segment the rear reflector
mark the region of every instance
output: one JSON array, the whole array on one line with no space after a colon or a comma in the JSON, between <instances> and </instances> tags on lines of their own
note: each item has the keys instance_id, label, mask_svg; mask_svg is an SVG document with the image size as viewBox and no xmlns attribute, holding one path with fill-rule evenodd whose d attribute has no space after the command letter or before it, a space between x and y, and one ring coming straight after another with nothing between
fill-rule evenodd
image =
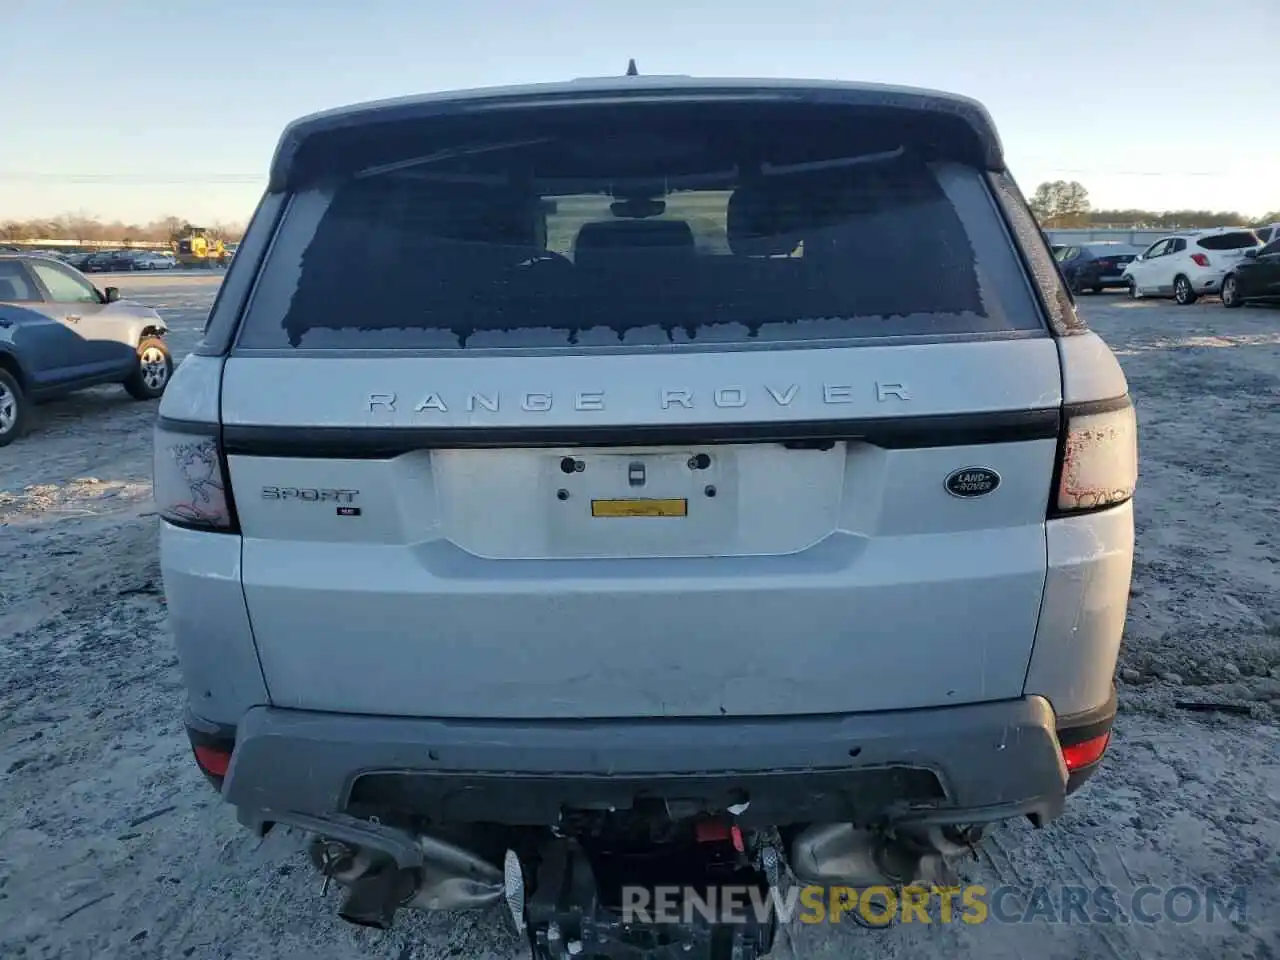
<instances>
[{"instance_id":1,"label":"rear reflector","mask_svg":"<svg viewBox=\"0 0 1280 960\"><path fill-rule=\"evenodd\" d=\"M231 752L206 745L195 745L193 749L197 763L203 772L211 776L224 777L230 764Z\"/></svg>"},{"instance_id":2,"label":"rear reflector","mask_svg":"<svg viewBox=\"0 0 1280 960\"><path fill-rule=\"evenodd\" d=\"M1080 743L1062 748L1065 764L1069 772L1073 772L1096 762L1102 757L1109 743L1110 731Z\"/></svg>"}]
</instances>

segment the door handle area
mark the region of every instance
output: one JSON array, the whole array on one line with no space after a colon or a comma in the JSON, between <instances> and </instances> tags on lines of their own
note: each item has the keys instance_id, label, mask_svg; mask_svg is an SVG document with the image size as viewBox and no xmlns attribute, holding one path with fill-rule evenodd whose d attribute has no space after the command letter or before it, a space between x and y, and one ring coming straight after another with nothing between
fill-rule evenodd
<instances>
[{"instance_id":1,"label":"door handle area","mask_svg":"<svg viewBox=\"0 0 1280 960\"><path fill-rule=\"evenodd\" d=\"M81 318L77 315L69 315L64 318L69 322L72 323L78 323Z\"/></svg>"}]
</instances>

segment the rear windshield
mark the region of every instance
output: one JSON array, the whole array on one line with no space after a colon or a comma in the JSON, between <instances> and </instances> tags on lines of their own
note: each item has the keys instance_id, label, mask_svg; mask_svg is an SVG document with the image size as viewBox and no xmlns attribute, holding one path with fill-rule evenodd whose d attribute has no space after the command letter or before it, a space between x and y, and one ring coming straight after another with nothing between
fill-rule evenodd
<instances>
[{"instance_id":1,"label":"rear windshield","mask_svg":"<svg viewBox=\"0 0 1280 960\"><path fill-rule=\"evenodd\" d=\"M291 199L241 330L237 349L393 349L566 348L807 341L909 335L965 334L1043 329L1042 321L980 171L901 144L861 142L854 128L717 123L704 111L696 125L674 117L606 128L599 124L489 131L490 140L443 147L428 156L407 156L299 190Z\"/></svg>"},{"instance_id":2,"label":"rear windshield","mask_svg":"<svg viewBox=\"0 0 1280 960\"><path fill-rule=\"evenodd\" d=\"M7 260L0 259L0 301L33 301L41 299L19 261Z\"/></svg>"},{"instance_id":3,"label":"rear windshield","mask_svg":"<svg viewBox=\"0 0 1280 960\"><path fill-rule=\"evenodd\" d=\"M1259 246L1259 239L1256 234L1251 231L1238 231L1205 237L1196 241L1199 247L1209 250L1235 250Z\"/></svg>"}]
</instances>

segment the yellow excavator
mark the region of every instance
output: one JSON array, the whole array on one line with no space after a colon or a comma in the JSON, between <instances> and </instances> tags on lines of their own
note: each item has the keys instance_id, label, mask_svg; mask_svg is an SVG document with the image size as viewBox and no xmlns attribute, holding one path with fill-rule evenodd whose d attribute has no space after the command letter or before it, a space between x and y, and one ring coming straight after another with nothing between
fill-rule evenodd
<instances>
[{"instance_id":1,"label":"yellow excavator","mask_svg":"<svg viewBox=\"0 0 1280 960\"><path fill-rule=\"evenodd\" d=\"M211 268L223 265L227 258L224 243L220 240L211 238L203 228L192 227L182 235L173 239L171 243L178 266Z\"/></svg>"}]
</instances>

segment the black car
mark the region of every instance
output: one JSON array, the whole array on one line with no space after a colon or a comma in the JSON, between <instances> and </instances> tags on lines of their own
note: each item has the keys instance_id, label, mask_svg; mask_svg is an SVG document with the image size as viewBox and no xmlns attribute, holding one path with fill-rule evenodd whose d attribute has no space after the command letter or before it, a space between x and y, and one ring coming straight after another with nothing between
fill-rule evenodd
<instances>
[{"instance_id":1,"label":"black car","mask_svg":"<svg viewBox=\"0 0 1280 960\"><path fill-rule=\"evenodd\" d=\"M98 252L89 257L81 269L86 272L131 271L135 268L135 262L131 251L123 250Z\"/></svg>"},{"instance_id":2,"label":"black car","mask_svg":"<svg viewBox=\"0 0 1280 960\"><path fill-rule=\"evenodd\" d=\"M1087 290L1098 293L1108 288L1126 288L1128 284L1123 275L1125 268L1141 252L1140 248L1116 242L1095 242L1064 247L1056 256L1064 278L1074 293L1080 293Z\"/></svg>"},{"instance_id":3,"label":"black car","mask_svg":"<svg viewBox=\"0 0 1280 960\"><path fill-rule=\"evenodd\" d=\"M1280 238L1257 250L1246 250L1243 259L1236 264L1223 280L1221 291L1222 304L1229 308L1239 307L1250 301L1263 301L1280 302Z\"/></svg>"}]
</instances>

